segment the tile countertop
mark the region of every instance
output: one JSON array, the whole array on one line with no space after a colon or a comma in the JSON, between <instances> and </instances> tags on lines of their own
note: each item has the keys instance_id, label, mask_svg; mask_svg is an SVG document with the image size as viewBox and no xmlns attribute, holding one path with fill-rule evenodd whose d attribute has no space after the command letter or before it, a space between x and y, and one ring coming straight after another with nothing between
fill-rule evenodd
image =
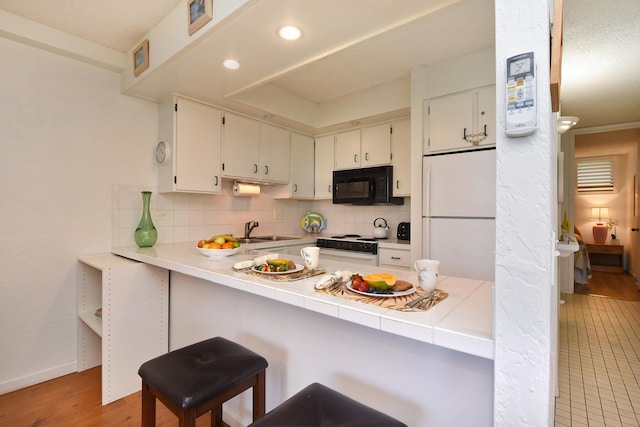
<instances>
[{"instance_id":1,"label":"tile countertop","mask_svg":"<svg viewBox=\"0 0 640 427\"><path fill-rule=\"evenodd\" d=\"M390 239L384 239L382 240L378 240L378 244L379 248L402 249L407 250L411 249L410 245L410 241L406 240Z\"/></svg>"},{"instance_id":2,"label":"tile countertop","mask_svg":"<svg viewBox=\"0 0 640 427\"><path fill-rule=\"evenodd\" d=\"M404 312L340 298L315 291L314 286L321 276L317 276L292 282L276 282L233 271L232 266L237 262L253 258L266 253L254 245L246 245L235 255L221 259L208 258L200 254L192 242L158 244L151 248L125 247L113 247L112 253L125 257L271 299L382 331L489 359L494 358L492 282L441 276L437 286L449 294L447 298L430 310L423 312ZM331 273L337 270L354 270L354 266L340 263L321 260L320 267ZM396 270L386 267L384 271L395 274L401 279L416 283L416 273L405 269ZM378 272L379 267L359 265L356 272L363 274ZM301 262L299 257L289 255L295 262Z\"/></svg>"}]
</instances>

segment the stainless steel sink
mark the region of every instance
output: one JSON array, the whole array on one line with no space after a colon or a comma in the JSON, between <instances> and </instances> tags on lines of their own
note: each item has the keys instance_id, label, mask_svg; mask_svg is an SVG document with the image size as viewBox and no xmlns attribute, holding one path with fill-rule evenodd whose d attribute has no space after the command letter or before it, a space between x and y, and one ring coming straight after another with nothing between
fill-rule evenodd
<instances>
[{"instance_id":1,"label":"stainless steel sink","mask_svg":"<svg viewBox=\"0 0 640 427\"><path fill-rule=\"evenodd\" d=\"M264 239L257 238L253 237L255 238L243 239L245 238L239 238L237 239L239 243L243 244L260 243L264 243L268 240Z\"/></svg>"},{"instance_id":2,"label":"stainless steel sink","mask_svg":"<svg viewBox=\"0 0 640 427\"><path fill-rule=\"evenodd\" d=\"M256 240L265 241L276 241L291 240L300 239L297 237L281 236L275 235L271 235L273 236L258 236L251 238Z\"/></svg>"}]
</instances>

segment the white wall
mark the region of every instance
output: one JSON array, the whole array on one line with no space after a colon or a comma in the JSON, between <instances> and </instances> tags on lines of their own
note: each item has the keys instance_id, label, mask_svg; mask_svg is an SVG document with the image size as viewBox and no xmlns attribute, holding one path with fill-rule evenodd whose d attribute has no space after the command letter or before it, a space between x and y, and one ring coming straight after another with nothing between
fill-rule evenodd
<instances>
[{"instance_id":1,"label":"white wall","mask_svg":"<svg viewBox=\"0 0 640 427\"><path fill-rule=\"evenodd\" d=\"M111 187L113 183L155 185L152 155L157 136L156 104L120 95L120 78L119 74L0 37L1 66L0 93L0 127L1 131L0 182L3 208L0 212L0 346L0 393L76 370L76 260L78 255L109 251L111 246Z\"/></svg>"},{"instance_id":2,"label":"white wall","mask_svg":"<svg viewBox=\"0 0 640 427\"><path fill-rule=\"evenodd\" d=\"M519 138L509 138L502 132L497 133L497 203L496 226L496 268L494 318L495 341L494 426L552 426L554 409L554 348L557 342L557 316L558 296L554 255L557 224L557 194L556 190L557 136L551 108L549 85L549 2L545 0L522 2L496 0L496 80L498 99L503 99L506 81L504 69L508 57L531 51L535 53L537 80L537 130L533 135ZM499 101L496 106L497 129L505 129L505 105Z\"/></svg>"}]
</instances>

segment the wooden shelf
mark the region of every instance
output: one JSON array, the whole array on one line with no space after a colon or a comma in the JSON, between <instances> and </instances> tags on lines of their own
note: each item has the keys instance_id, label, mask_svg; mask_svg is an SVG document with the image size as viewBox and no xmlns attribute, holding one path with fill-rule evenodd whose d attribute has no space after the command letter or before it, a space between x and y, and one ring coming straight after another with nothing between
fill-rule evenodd
<instances>
[{"instance_id":1,"label":"wooden shelf","mask_svg":"<svg viewBox=\"0 0 640 427\"><path fill-rule=\"evenodd\" d=\"M78 321L78 372L102 364L102 405L107 404L139 390L141 384L137 371L142 363L168 351L168 270L111 254L79 256L77 309ZM102 317L95 316L96 310L102 307Z\"/></svg>"},{"instance_id":2,"label":"wooden shelf","mask_svg":"<svg viewBox=\"0 0 640 427\"><path fill-rule=\"evenodd\" d=\"M89 310L85 311L79 312L78 316L84 323L87 326L100 337L102 337L102 319L95 315L95 310Z\"/></svg>"}]
</instances>

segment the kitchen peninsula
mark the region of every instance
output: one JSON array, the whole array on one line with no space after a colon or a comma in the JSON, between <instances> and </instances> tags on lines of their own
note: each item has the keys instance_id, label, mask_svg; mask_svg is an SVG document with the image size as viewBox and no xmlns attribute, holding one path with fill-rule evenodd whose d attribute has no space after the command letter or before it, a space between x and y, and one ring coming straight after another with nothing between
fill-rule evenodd
<instances>
[{"instance_id":1,"label":"kitchen peninsula","mask_svg":"<svg viewBox=\"0 0 640 427\"><path fill-rule=\"evenodd\" d=\"M229 258L213 259L201 256L192 242L156 245L152 248L114 247L112 253L138 261L170 270L169 346L171 350L213 336L224 336L240 343L263 355L269 362L267 373L267 411L312 382L321 382L414 426L474 425L489 426L493 424L493 382L492 283L442 276L437 286L450 296L426 312L405 312L347 300L316 291L314 287L320 276L289 282L271 281L231 270L234 263L267 253L247 245L237 254ZM227 415L230 425L247 423L250 412L249 398L228 403ZM364 274L379 271L379 267L349 265L321 260L320 267L332 273L340 269ZM384 268L400 278L415 283L415 272ZM299 262L299 256L286 256Z\"/></svg>"}]
</instances>

